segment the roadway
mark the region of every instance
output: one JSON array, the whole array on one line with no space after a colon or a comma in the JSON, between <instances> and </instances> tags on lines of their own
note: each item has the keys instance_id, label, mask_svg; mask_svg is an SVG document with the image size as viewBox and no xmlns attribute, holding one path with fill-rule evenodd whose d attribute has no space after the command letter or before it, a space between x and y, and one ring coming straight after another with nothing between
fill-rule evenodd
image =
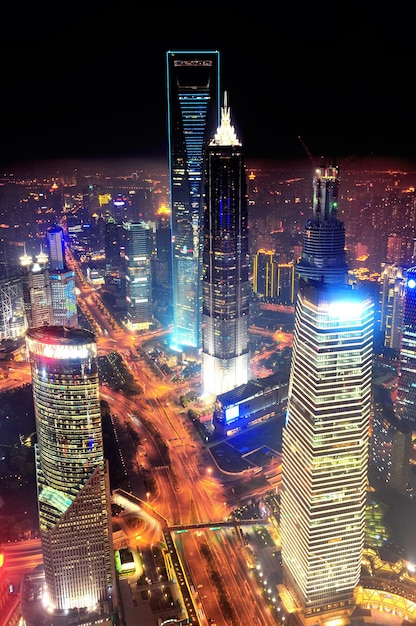
<instances>
[{"instance_id":1,"label":"roadway","mask_svg":"<svg viewBox=\"0 0 416 626\"><path fill-rule=\"evenodd\" d=\"M105 308L98 295L86 282L75 263L80 306L96 333L99 354L106 354L115 350L122 354L135 379L145 392L142 396L129 397L101 386L101 395L109 404L133 496L142 502L141 511L134 513L143 521L138 532L120 522L132 548L139 543L141 548L164 540L163 530L168 526L209 523L213 525L226 519L230 512L226 489L207 451L189 422L185 420L178 402L182 386L157 378L144 359L132 361L128 357L130 350L134 352L145 342L169 331L139 335L121 328ZM210 573L210 567L219 573L235 626L274 626L278 623L268 607L272 601L260 587L248 565L235 531L224 529L211 530L201 529L182 534L172 533L187 572L189 586L202 626L208 626L208 618L215 619L217 626L226 626L230 623L220 606L220 596ZM39 539L2 546L5 556L5 570L18 586L20 576L42 562ZM157 488L151 492L146 490L143 479L143 469L151 471ZM30 381L29 364L18 364L18 382ZM170 459L169 465L164 459L157 441L156 433L167 443ZM0 381L0 389L16 386L17 376ZM143 443L145 457L131 436L132 428ZM273 572L273 558L269 555L264 562L268 572ZM291 339L280 334L282 343ZM277 589L273 583L270 594Z\"/></svg>"}]
</instances>

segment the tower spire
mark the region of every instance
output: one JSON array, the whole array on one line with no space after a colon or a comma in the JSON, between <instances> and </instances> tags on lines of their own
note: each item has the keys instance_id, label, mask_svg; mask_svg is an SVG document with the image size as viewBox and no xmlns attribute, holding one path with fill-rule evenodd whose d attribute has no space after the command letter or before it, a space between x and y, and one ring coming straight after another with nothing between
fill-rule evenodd
<instances>
[{"instance_id":1,"label":"tower spire","mask_svg":"<svg viewBox=\"0 0 416 626\"><path fill-rule=\"evenodd\" d=\"M224 93L224 102L221 108L221 121L214 138L210 143L210 145L233 146L242 146L236 135L235 130L231 123L230 107L228 105L228 95L226 91Z\"/></svg>"}]
</instances>

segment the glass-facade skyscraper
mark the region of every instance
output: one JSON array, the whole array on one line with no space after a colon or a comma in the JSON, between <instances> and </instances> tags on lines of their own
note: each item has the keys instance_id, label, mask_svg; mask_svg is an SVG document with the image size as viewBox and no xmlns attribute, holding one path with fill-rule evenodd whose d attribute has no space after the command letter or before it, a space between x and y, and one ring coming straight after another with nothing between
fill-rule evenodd
<instances>
[{"instance_id":1,"label":"glass-facade skyscraper","mask_svg":"<svg viewBox=\"0 0 416 626\"><path fill-rule=\"evenodd\" d=\"M248 222L246 175L242 147L231 124L230 111L226 100L221 111L221 124L206 151L206 191L204 207L203 234L203 268L202 283L203 305L202 344L202 368L204 392L215 395L222 394L236 387L247 383L249 377L250 357L248 331L251 284L249 279Z\"/></svg>"},{"instance_id":2,"label":"glass-facade skyscraper","mask_svg":"<svg viewBox=\"0 0 416 626\"><path fill-rule=\"evenodd\" d=\"M282 470L280 527L282 544L282 563L285 583L292 590L304 619L324 613L336 617L344 616L354 605L354 590L359 583L364 540L369 445L374 319L374 304L372 298L347 284L347 268L342 248L344 227L325 207L335 206L331 202L322 204L324 197L329 199L335 180L331 167L325 180L320 179L315 198L314 219L308 222L305 230L306 250L300 263L300 279L295 311L295 324L286 421L282 439Z\"/></svg>"},{"instance_id":3,"label":"glass-facade skyscraper","mask_svg":"<svg viewBox=\"0 0 416 626\"><path fill-rule=\"evenodd\" d=\"M397 397L395 404L395 412L398 419L407 422L414 430L416 422L416 267L407 269L405 282L404 295L403 323L401 337L399 357Z\"/></svg>"},{"instance_id":4,"label":"glass-facade skyscraper","mask_svg":"<svg viewBox=\"0 0 416 626\"><path fill-rule=\"evenodd\" d=\"M171 209L173 309L174 330L172 344L179 349L193 349L198 353L201 348L202 304L202 252L203 174L204 153L209 141L214 135L219 125L220 115L220 56L218 51L168 51L166 56L167 68L167 85L169 164Z\"/></svg>"},{"instance_id":5,"label":"glass-facade skyscraper","mask_svg":"<svg viewBox=\"0 0 416 626\"><path fill-rule=\"evenodd\" d=\"M149 226L147 223L143 222L128 222L123 224L126 231L126 259L127 263L126 272L126 287L127 315L126 322L129 328L133 330L145 330L149 328L153 322L152 303L151 260L151 252Z\"/></svg>"},{"instance_id":6,"label":"glass-facade skyscraper","mask_svg":"<svg viewBox=\"0 0 416 626\"><path fill-rule=\"evenodd\" d=\"M50 326L27 330L26 341L31 367L37 436L35 452L38 494L39 521L45 573L46 595L44 604L51 610L48 623L53 623L53 615L63 617L74 609L88 609L91 622L93 615L99 621L111 614L115 579L111 526L108 469L104 456L100 406L96 343L93 333L82 329Z\"/></svg>"}]
</instances>

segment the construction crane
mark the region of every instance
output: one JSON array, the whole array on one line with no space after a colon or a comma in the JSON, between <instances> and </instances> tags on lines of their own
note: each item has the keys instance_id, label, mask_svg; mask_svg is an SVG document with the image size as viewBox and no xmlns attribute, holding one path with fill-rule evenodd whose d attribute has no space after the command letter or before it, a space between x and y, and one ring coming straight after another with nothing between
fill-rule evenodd
<instances>
[{"instance_id":1,"label":"construction crane","mask_svg":"<svg viewBox=\"0 0 416 626\"><path fill-rule=\"evenodd\" d=\"M312 163L313 167L316 167L316 163L312 156L311 152L310 151L303 140L301 136L299 134L298 138L300 141L311 163Z\"/></svg>"}]
</instances>

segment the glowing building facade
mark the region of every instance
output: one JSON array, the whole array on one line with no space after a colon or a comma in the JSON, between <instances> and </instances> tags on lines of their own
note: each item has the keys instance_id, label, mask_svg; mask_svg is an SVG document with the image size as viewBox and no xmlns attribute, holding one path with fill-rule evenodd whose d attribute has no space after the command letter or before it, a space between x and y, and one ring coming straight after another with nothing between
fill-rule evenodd
<instances>
[{"instance_id":1,"label":"glowing building facade","mask_svg":"<svg viewBox=\"0 0 416 626\"><path fill-rule=\"evenodd\" d=\"M218 51L167 51L167 94L168 116L169 160L171 210L173 305L174 332L172 344L181 349L189 348L199 353L201 349L202 303L202 289L201 284L202 268L203 166L205 148L218 127L220 107L219 94L219 66L220 60Z\"/></svg>"},{"instance_id":2,"label":"glowing building facade","mask_svg":"<svg viewBox=\"0 0 416 626\"><path fill-rule=\"evenodd\" d=\"M128 222L123 225L126 231L127 249L126 260L127 264L126 271L126 287L127 315L126 322L129 328L133 330L145 330L149 328L153 322L152 303L151 258L149 224L143 222Z\"/></svg>"},{"instance_id":3,"label":"glowing building facade","mask_svg":"<svg viewBox=\"0 0 416 626\"><path fill-rule=\"evenodd\" d=\"M323 613L342 614L354 606L354 590L359 583L364 540L370 426L374 308L372 299L347 284L347 269L343 252L344 228L330 209L335 207L334 185L337 179L333 170L326 182L315 178L316 202L313 219L307 223L305 237L307 245L300 264L300 279L296 305L293 350L288 395L288 410L282 438L281 532L282 544L282 561L285 583L292 590L304 618Z\"/></svg>"},{"instance_id":4,"label":"glowing building facade","mask_svg":"<svg viewBox=\"0 0 416 626\"><path fill-rule=\"evenodd\" d=\"M346 261L345 244L345 230L344 223L337 218L338 205L339 173L337 166L323 166L316 168L313 183L313 214L306 224L304 232L302 256L296 267L296 273L305 279L323 280L328 283L346 283L348 278L348 269Z\"/></svg>"},{"instance_id":5,"label":"glowing building facade","mask_svg":"<svg viewBox=\"0 0 416 626\"><path fill-rule=\"evenodd\" d=\"M403 312L404 298L406 283L405 279L406 273L405 269L393 264L383 263L381 266L381 273L379 282L380 286L380 294L379 299L380 303L379 320L379 328L384 346L399 352L402 333L403 319Z\"/></svg>"},{"instance_id":6,"label":"glowing building facade","mask_svg":"<svg viewBox=\"0 0 416 626\"><path fill-rule=\"evenodd\" d=\"M221 115L221 124L206 151L206 194L204 208L203 235L203 265L202 284L203 306L202 345L202 368L204 392L215 395L221 394L246 383L249 377L250 357L248 332L251 285L249 281L248 220L245 164L241 145L231 124L230 111L225 100Z\"/></svg>"},{"instance_id":7,"label":"glowing building facade","mask_svg":"<svg viewBox=\"0 0 416 626\"><path fill-rule=\"evenodd\" d=\"M112 600L115 577L112 544L108 472L104 457L99 394L96 339L90 331L53 326L27 330L26 341L31 366L37 435L36 454L39 518L45 572L46 602L54 615L63 616L74 609L89 609L91 615L109 616L112 611Z\"/></svg>"},{"instance_id":8,"label":"glowing building facade","mask_svg":"<svg viewBox=\"0 0 416 626\"><path fill-rule=\"evenodd\" d=\"M61 226L55 226L47 230L46 236L47 238L47 245L50 267L53 270L62 270L66 267L64 234Z\"/></svg>"},{"instance_id":9,"label":"glowing building facade","mask_svg":"<svg viewBox=\"0 0 416 626\"><path fill-rule=\"evenodd\" d=\"M404 294L403 325L402 329L398 371L399 375L398 379L397 396L395 404L395 412L398 419L408 422L414 429L416 422L416 266L407 270Z\"/></svg>"}]
</instances>

